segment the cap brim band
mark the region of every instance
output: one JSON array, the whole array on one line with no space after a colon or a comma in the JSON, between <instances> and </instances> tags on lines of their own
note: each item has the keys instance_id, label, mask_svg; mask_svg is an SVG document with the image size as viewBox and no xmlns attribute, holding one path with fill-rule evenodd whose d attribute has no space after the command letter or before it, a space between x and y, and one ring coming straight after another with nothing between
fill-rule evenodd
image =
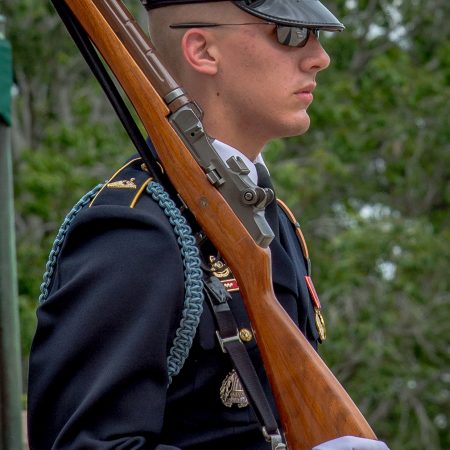
<instances>
[{"instance_id":1,"label":"cap brim band","mask_svg":"<svg viewBox=\"0 0 450 450\"><path fill-rule=\"evenodd\" d=\"M174 5L178 5L196 3L205 3L205 0L153 0L143 1L141 0L146 9L148 10L161 7ZM228 0L207 0L208 2L225 1L230 1Z\"/></svg>"}]
</instances>

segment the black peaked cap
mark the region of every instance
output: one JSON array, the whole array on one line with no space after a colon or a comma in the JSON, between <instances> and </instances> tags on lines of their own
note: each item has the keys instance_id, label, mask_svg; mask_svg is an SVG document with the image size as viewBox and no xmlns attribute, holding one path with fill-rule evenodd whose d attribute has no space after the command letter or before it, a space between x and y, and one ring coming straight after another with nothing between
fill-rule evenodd
<instances>
[{"instance_id":1,"label":"black peaked cap","mask_svg":"<svg viewBox=\"0 0 450 450\"><path fill-rule=\"evenodd\" d=\"M340 31L344 29L344 25L318 0L242 0L232 2L237 6L250 14L258 17L281 25L296 26L301 26L332 31ZM140 0L148 10L165 6L186 4L193 3L205 3L213 1L229 1L227 0Z\"/></svg>"}]
</instances>

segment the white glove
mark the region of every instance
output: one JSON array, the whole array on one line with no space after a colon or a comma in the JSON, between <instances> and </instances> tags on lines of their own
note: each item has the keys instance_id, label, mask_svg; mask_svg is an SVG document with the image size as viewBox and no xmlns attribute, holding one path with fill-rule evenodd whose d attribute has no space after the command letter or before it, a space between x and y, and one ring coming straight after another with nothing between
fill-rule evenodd
<instances>
[{"instance_id":1,"label":"white glove","mask_svg":"<svg viewBox=\"0 0 450 450\"><path fill-rule=\"evenodd\" d=\"M381 441L373 440L351 436L344 436L315 446L312 450L390 450L385 443Z\"/></svg>"}]
</instances>

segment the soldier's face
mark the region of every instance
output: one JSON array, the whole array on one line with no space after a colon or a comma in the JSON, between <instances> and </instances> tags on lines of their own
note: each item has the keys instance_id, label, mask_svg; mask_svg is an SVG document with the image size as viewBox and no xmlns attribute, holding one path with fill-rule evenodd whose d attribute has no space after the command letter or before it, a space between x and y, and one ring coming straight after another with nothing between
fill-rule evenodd
<instances>
[{"instance_id":1,"label":"soldier's face","mask_svg":"<svg viewBox=\"0 0 450 450\"><path fill-rule=\"evenodd\" d=\"M313 91L316 85L316 74L327 67L331 60L315 37L311 35L306 45L301 48L290 47L282 45L277 41L275 25L250 25L245 26L220 28L220 54L219 87L221 100L230 111L230 118L246 133L251 133L260 140L266 142L273 138L290 136L302 134L309 128L310 122L307 109L313 100ZM245 14L243 22L262 22L258 18Z\"/></svg>"}]
</instances>

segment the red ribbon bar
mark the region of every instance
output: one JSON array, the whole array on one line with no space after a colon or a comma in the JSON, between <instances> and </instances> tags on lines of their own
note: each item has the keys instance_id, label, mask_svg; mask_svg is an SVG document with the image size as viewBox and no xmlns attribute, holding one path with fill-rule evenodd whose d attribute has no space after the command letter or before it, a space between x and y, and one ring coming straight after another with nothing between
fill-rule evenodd
<instances>
[{"instance_id":1,"label":"red ribbon bar","mask_svg":"<svg viewBox=\"0 0 450 450\"><path fill-rule=\"evenodd\" d=\"M320 300L316 291L311 277L306 275L305 278L307 286L314 304L316 308L321 309L321 305Z\"/></svg>"},{"instance_id":2,"label":"red ribbon bar","mask_svg":"<svg viewBox=\"0 0 450 450\"><path fill-rule=\"evenodd\" d=\"M239 287L236 279L232 278L233 279L220 280L223 285L228 292L232 292L239 291Z\"/></svg>"}]
</instances>

